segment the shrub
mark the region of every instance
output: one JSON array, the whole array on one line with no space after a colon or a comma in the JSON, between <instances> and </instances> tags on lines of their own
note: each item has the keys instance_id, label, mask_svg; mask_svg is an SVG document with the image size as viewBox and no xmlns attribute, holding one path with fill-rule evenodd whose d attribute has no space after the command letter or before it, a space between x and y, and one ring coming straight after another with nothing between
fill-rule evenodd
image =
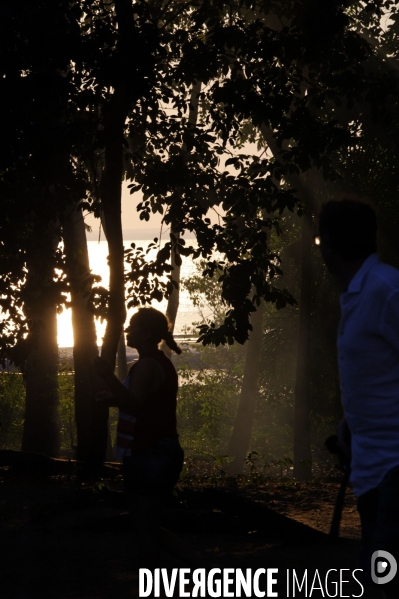
<instances>
[{"instance_id":1,"label":"shrub","mask_svg":"<svg viewBox=\"0 0 399 599\"><path fill-rule=\"evenodd\" d=\"M23 377L20 373L14 372L3 371L0 374L0 449L6 449L19 450L21 446L23 427L25 406L24 402L25 392Z\"/></svg>"}]
</instances>

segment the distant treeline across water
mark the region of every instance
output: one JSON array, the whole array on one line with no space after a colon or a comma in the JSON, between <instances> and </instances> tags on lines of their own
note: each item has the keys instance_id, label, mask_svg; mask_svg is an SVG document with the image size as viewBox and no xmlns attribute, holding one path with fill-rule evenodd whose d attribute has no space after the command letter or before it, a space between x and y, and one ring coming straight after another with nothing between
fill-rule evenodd
<instances>
[{"instance_id":1,"label":"distant treeline across water","mask_svg":"<svg viewBox=\"0 0 399 599\"><path fill-rule=\"evenodd\" d=\"M159 228L125 229L123 231L123 236L124 240L132 240L136 241L143 240L151 241L155 238L159 238L161 233L163 241L169 239L169 229L163 229ZM98 227L99 228L92 228L92 230L87 232L87 237L88 241L93 241L104 240L105 238L104 232L102 228ZM185 239L194 239L196 235L187 231L184 236ZM127 241L124 243L131 243L131 241Z\"/></svg>"}]
</instances>

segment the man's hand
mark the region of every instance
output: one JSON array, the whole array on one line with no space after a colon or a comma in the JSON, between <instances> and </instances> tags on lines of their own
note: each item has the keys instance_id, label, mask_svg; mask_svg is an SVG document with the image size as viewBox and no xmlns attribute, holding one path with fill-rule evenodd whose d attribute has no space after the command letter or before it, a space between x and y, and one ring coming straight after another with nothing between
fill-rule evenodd
<instances>
[{"instance_id":1,"label":"man's hand","mask_svg":"<svg viewBox=\"0 0 399 599\"><path fill-rule=\"evenodd\" d=\"M93 361L94 371L95 369L96 374L102 378L102 379L106 380L113 376L114 374L111 367L107 361L100 357L96 357Z\"/></svg>"}]
</instances>

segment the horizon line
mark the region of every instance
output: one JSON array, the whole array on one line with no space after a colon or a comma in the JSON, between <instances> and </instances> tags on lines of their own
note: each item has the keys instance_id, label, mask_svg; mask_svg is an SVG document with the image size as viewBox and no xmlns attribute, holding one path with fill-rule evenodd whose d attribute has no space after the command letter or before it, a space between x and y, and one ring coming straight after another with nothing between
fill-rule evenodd
<instances>
[{"instance_id":1,"label":"horizon line","mask_svg":"<svg viewBox=\"0 0 399 599\"><path fill-rule=\"evenodd\" d=\"M159 239L160 229L158 228L144 228L140 229L123 229L122 232L124 241L133 240L151 240L155 238ZM99 236L100 234L100 241L106 241L103 229L100 230L92 230L86 232L88 242L89 241L98 241ZM186 232L183 238L188 239L195 239L194 233L187 231ZM162 235L165 239L169 237L166 229Z\"/></svg>"}]
</instances>

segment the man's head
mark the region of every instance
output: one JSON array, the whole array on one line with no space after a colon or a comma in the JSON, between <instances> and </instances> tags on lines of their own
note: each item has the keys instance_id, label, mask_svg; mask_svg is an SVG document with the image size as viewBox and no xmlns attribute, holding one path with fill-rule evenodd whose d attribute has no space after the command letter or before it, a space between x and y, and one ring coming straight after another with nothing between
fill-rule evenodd
<instances>
[{"instance_id":1,"label":"man's head","mask_svg":"<svg viewBox=\"0 0 399 599\"><path fill-rule=\"evenodd\" d=\"M377 224L375 211L371 205L363 201L348 199L344 199L337 201L330 201L322 206L319 217L319 235L322 254L328 267L329 257L333 255L345 262L351 262L364 261L368 256L376 251L376 242Z\"/></svg>"}]
</instances>

